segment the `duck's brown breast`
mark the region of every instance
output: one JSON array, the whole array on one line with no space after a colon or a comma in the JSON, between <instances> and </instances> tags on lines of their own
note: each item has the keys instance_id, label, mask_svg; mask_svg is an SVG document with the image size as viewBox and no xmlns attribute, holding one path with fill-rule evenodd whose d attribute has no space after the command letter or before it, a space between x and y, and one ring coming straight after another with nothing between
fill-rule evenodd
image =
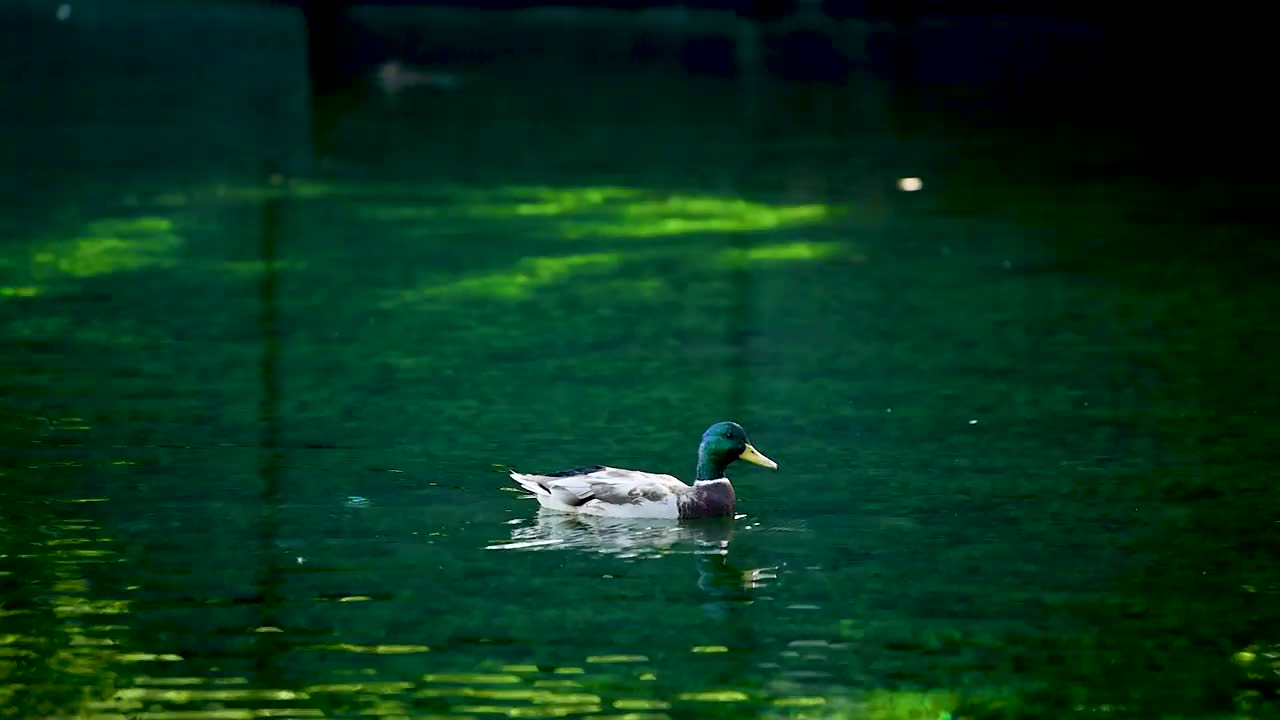
<instances>
[{"instance_id":1,"label":"duck's brown breast","mask_svg":"<svg viewBox=\"0 0 1280 720\"><path fill-rule=\"evenodd\" d=\"M680 519L686 519L733 516L736 498L732 485L726 478L712 481L701 481L695 484L693 490L680 496L677 504Z\"/></svg>"}]
</instances>

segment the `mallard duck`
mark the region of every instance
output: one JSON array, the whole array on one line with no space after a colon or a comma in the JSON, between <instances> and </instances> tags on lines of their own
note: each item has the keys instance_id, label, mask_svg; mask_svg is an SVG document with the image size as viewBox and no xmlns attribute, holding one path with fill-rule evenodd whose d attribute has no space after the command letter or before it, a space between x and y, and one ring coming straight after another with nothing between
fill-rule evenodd
<instances>
[{"instance_id":1,"label":"mallard duck","mask_svg":"<svg viewBox=\"0 0 1280 720\"><path fill-rule=\"evenodd\" d=\"M699 448L695 482L690 486L669 475L627 470L598 465L574 468L548 474L523 474L512 471L511 478L535 497L543 508L564 512L616 517L684 519L732 516L735 508L735 493L724 469L738 459L775 470L779 465L752 447L743 428L735 422L715 423L704 432Z\"/></svg>"}]
</instances>

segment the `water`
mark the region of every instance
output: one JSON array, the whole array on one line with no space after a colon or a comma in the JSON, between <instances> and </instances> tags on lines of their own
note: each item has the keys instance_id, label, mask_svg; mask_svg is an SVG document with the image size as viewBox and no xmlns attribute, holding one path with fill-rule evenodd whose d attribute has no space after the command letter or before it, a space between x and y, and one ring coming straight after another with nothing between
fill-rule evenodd
<instances>
[{"instance_id":1,"label":"water","mask_svg":"<svg viewBox=\"0 0 1280 720\"><path fill-rule=\"evenodd\" d=\"M919 718L966 717L1264 717L1276 710L1276 609L1274 299L1265 226L1241 211L1263 190L1145 180L1125 136L1006 134L962 113L911 113L876 88L764 87L754 96L727 79L601 72L480 62L454 90L386 97L360 86L308 113L295 26L271 11L237 10L282 35L237 35L232 14L172 18L164 40L128 16L107 32L34 24L32 47L60 43L4 91L29 110L13 124L24 185L0 204L0 708L10 717L640 717ZM690 477L699 433L717 419L737 419L781 470L733 467L741 514L731 523L624 522L548 516L510 490L504 471L605 463ZM233 39L244 66L201 62L200 48ZM146 36L170 62L129 48ZM896 189L905 176L922 177L920 193Z\"/></svg>"}]
</instances>

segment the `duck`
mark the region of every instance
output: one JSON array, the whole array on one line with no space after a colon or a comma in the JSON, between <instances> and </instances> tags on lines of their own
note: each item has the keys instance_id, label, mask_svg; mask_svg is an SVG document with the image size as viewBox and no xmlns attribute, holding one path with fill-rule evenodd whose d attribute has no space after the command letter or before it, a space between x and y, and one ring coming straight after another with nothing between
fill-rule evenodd
<instances>
[{"instance_id":1,"label":"duck","mask_svg":"<svg viewBox=\"0 0 1280 720\"><path fill-rule=\"evenodd\" d=\"M703 433L699 447L695 478L692 486L670 475L623 469L600 465L578 467L545 474L528 474L510 471L510 478L539 502L541 508L564 513L625 518L676 519L680 520L734 516L736 497L731 481L724 475L728 466L738 459L777 471L778 464L761 453L750 443L743 427L736 422L722 421L712 425Z\"/></svg>"}]
</instances>

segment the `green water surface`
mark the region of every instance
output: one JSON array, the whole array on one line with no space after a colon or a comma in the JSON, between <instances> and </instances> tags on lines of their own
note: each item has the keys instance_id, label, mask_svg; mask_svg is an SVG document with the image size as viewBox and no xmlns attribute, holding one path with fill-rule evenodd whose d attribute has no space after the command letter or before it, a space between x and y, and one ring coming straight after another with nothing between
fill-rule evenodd
<instances>
[{"instance_id":1,"label":"green water surface","mask_svg":"<svg viewBox=\"0 0 1280 720\"><path fill-rule=\"evenodd\" d=\"M1144 178L1125 137L933 112L895 105L880 85L760 87L657 70L595 71L495 61L464 69L458 88L388 97L363 84L312 107L296 21L280 11L170 17L161 36L140 18L93 16L78 27L40 23L26 40L37 58L4 89L17 170L0 214L0 717L191 718L322 717L878 718L1273 717L1280 618L1274 466L1278 457L1274 253L1238 191L1215 179L1172 186ZM618 522L544 515L510 488L504 472L600 463L691 476L700 431L722 418L739 421L781 470L733 467L741 514L731 523ZM907 175L924 180L919 193L897 189Z\"/></svg>"}]
</instances>

